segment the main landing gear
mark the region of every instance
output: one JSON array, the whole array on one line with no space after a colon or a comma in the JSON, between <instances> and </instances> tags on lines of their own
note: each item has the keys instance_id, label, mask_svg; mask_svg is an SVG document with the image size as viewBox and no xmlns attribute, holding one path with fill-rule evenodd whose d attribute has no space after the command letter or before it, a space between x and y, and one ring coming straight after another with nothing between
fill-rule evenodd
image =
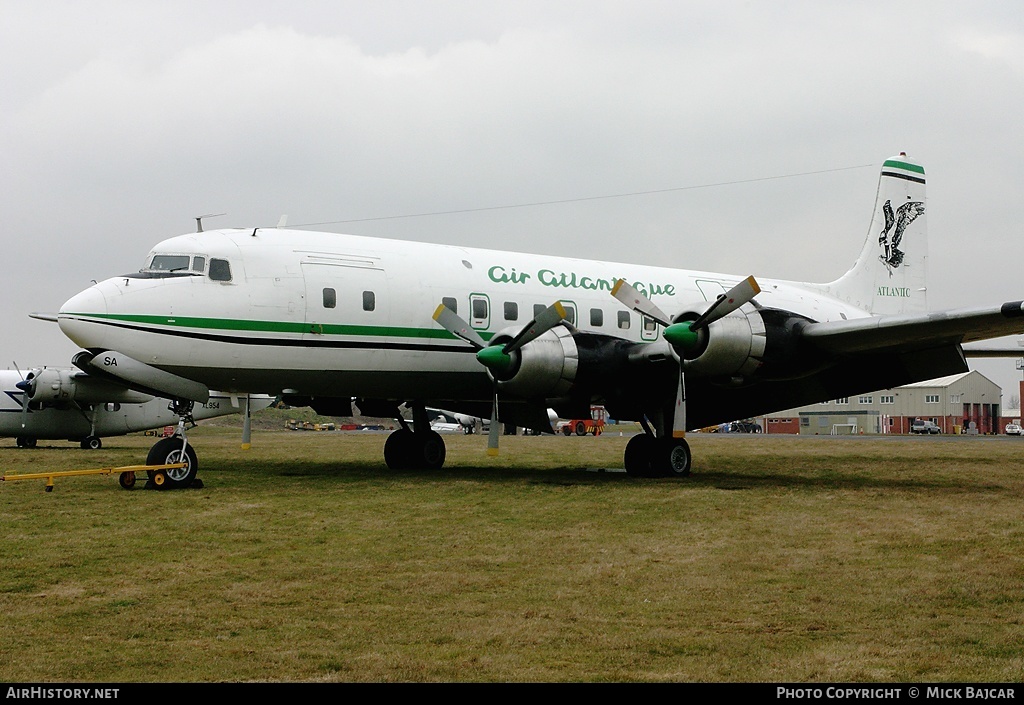
<instances>
[{"instance_id":1,"label":"main landing gear","mask_svg":"<svg viewBox=\"0 0 1024 705\"><path fill-rule=\"evenodd\" d=\"M627 474L636 477L652 478L657 477L685 477L690 475L691 461L691 451L684 438L657 438L652 434L644 433L635 436L628 441L624 454L624 461Z\"/></svg>"},{"instance_id":2,"label":"main landing gear","mask_svg":"<svg viewBox=\"0 0 1024 705\"><path fill-rule=\"evenodd\" d=\"M446 453L444 439L436 432L431 430L424 406L416 403L413 407L413 424L412 429L400 415L397 420L402 427L389 435L384 445L384 458L388 468L393 470L416 469L440 469L444 464Z\"/></svg>"},{"instance_id":3,"label":"main landing gear","mask_svg":"<svg viewBox=\"0 0 1024 705\"><path fill-rule=\"evenodd\" d=\"M196 426L192 416L193 402L183 402L175 400L168 406L179 418L178 428L173 436L163 438L152 447L147 457L146 465L172 465L184 463L184 467L147 471L148 478L146 489L182 489L190 487L202 487L202 481L197 478L199 465L196 453L192 446L188 443L185 431L187 423ZM122 487L130 490L135 484L134 473L123 473L119 480Z\"/></svg>"}]
</instances>

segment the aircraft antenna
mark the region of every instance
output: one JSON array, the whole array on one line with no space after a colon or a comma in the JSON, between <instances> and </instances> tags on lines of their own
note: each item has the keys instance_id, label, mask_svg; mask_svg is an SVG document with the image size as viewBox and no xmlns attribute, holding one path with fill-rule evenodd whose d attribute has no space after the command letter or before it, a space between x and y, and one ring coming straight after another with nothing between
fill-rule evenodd
<instances>
[{"instance_id":1,"label":"aircraft antenna","mask_svg":"<svg viewBox=\"0 0 1024 705\"><path fill-rule=\"evenodd\" d=\"M226 215L226 213L213 213L194 217L197 222L197 233L204 232L202 225L202 219L205 218L216 217Z\"/></svg>"}]
</instances>

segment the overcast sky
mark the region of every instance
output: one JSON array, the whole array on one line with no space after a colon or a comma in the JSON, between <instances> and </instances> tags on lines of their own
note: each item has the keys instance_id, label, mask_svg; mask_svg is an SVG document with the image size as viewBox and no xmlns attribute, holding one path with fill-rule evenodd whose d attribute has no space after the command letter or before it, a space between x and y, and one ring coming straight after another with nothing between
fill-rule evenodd
<instances>
[{"instance_id":1,"label":"overcast sky","mask_svg":"<svg viewBox=\"0 0 1024 705\"><path fill-rule=\"evenodd\" d=\"M153 243L195 229L194 216L222 212L205 227L274 225L286 213L289 225L318 224L322 230L816 281L832 281L852 264L867 233L881 161L903 150L928 171L931 308L990 305L1024 298L1021 278L1024 169L1024 17L1019 2L699 2L417 1L61 2L0 0L0 198L4 251L4 300L0 313L3 366L67 365L77 348L53 325L27 317L33 311L51 312L93 280L138 270ZM1004 387L1004 407L1020 378L1012 360L978 362L977 368Z\"/></svg>"}]
</instances>

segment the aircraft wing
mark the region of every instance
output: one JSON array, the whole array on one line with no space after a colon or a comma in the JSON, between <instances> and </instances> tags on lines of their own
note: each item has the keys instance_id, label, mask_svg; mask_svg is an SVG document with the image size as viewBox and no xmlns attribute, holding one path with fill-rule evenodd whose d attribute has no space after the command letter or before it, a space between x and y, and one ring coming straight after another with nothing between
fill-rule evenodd
<instances>
[{"instance_id":1,"label":"aircraft wing","mask_svg":"<svg viewBox=\"0 0 1024 705\"><path fill-rule=\"evenodd\" d=\"M993 346L975 345L971 344L963 346L963 351L966 357L977 358L1020 358L1024 357L1024 347L1020 347L1024 342L1018 340L1018 345L1014 348Z\"/></svg>"},{"instance_id":2,"label":"aircraft wing","mask_svg":"<svg viewBox=\"0 0 1024 705\"><path fill-rule=\"evenodd\" d=\"M801 329L801 337L819 349L838 354L849 354L862 352L901 351L915 350L947 344L961 344L1024 333L1024 301L1007 302L998 307L957 309L919 314L892 315L808 324Z\"/></svg>"}]
</instances>

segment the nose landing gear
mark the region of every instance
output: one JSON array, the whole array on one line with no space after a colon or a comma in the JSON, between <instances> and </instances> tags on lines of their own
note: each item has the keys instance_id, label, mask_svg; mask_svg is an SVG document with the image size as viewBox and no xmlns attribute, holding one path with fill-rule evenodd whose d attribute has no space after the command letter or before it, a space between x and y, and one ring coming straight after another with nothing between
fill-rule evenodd
<instances>
[{"instance_id":1,"label":"nose landing gear","mask_svg":"<svg viewBox=\"0 0 1024 705\"><path fill-rule=\"evenodd\" d=\"M202 481L197 478L199 464L195 450L188 442L186 435L186 425L195 426L192 414L194 403L190 401L173 400L167 407L180 418L174 435L160 440L151 449L147 457L146 465L171 465L184 463L184 467L147 471L148 477L146 488L162 489L182 489L190 487L202 487Z\"/></svg>"}]
</instances>

